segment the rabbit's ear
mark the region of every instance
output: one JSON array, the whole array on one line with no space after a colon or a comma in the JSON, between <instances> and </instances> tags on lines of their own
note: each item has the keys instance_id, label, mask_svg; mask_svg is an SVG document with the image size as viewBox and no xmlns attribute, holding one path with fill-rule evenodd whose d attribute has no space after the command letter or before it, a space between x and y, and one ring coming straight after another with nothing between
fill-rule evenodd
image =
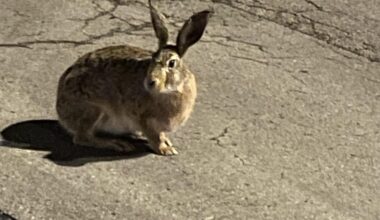
<instances>
[{"instance_id":1,"label":"rabbit's ear","mask_svg":"<svg viewBox=\"0 0 380 220\"><path fill-rule=\"evenodd\" d=\"M182 57L185 53L188 48L199 40L203 34L207 24L210 12L209 10L205 10L205 11L200 12L193 15L186 21L179 33L177 37L177 47L179 56Z\"/></svg>"},{"instance_id":2,"label":"rabbit's ear","mask_svg":"<svg viewBox=\"0 0 380 220\"><path fill-rule=\"evenodd\" d=\"M165 24L165 20L166 20L164 16L156 10L151 3L151 0L149 0L149 4L151 17L153 27L157 38L158 38L159 42L159 49L163 48L167 43L168 41L168 30Z\"/></svg>"}]
</instances>

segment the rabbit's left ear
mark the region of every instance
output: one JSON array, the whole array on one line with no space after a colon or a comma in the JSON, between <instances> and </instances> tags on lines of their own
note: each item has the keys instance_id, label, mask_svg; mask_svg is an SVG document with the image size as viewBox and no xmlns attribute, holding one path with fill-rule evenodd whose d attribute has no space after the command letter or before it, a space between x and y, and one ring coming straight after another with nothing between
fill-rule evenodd
<instances>
[{"instance_id":1,"label":"rabbit's left ear","mask_svg":"<svg viewBox=\"0 0 380 220\"><path fill-rule=\"evenodd\" d=\"M153 27L157 38L158 38L159 42L159 49L163 48L167 43L168 41L168 30L165 23L165 17L154 8L151 3L151 0L149 0L149 4L151 17Z\"/></svg>"},{"instance_id":2,"label":"rabbit's left ear","mask_svg":"<svg viewBox=\"0 0 380 220\"><path fill-rule=\"evenodd\" d=\"M188 48L199 40L203 34L205 29L208 22L209 14L210 16L211 11L207 10L200 12L193 15L186 21L179 33L177 37L177 51L180 57L182 57L185 53Z\"/></svg>"}]
</instances>

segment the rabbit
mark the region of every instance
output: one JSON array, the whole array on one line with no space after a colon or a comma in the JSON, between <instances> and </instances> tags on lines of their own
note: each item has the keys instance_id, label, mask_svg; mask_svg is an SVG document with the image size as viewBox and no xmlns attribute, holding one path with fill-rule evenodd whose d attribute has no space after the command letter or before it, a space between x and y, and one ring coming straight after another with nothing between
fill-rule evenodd
<instances>
[{"instance_id":1,"label":"rabbit","mask_svg":"<svg viewBox=\"0 0 380 220\"><path fill-rule=\"evenodd\" d=\"M128 45L110 46L90 52L81 57L63 73L58 82L56 109L59 121L63 128L72 135L74 144L102 148L106 148L126 152L134 150L134 145L122 138L101 136L100 132L116 135L131 134L146 138L151 149L156 153L162 155L174 155L178 153L165 133L174 131L186 122L192 112L197 94L196 83L194 75L187 67L182 59L188 48L201 39L212 11L206 10L193 14L184 24L178 33L175 44L168 43L169 33L165 23L165 17L159 13L149 0L151 20L155 34L158 39L158 48L156 52Z\"/></svg>"}]
</instances>

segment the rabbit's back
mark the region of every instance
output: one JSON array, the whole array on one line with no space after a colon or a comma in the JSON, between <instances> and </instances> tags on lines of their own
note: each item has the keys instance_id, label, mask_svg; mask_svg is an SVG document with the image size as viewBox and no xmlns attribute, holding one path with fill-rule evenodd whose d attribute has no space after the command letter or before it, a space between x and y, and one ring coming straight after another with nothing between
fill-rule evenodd
<instances>
[{"instance_id":1,"label":"rabbit's back","mask_svg":"<svg viewBox=\"0 0 380 220\"><path fill-rule=\"evenodd\" d=\"M79 58L77 62L83 62L87 57L88 59L88 55L93 58L104 59L114 59L137 60L148 59L151 57L152 51L147 50L137 47L126 45L120 45L116 46L111 46L104 48L98 49L85 55L80 58Z\"/></svg>"},{"instance_id":2,"label":"rabbit's back","mask_svg":"<svg viewBox=\"0 0 380 220\"><path fill-rule=\"evenodd\" d=\"M141 86L148 68L152 52L135 47L122 45L124 46L115 46L99 49L86 54L78 59L71 67L69 67L61 77L59 82L58 93L58 97L64 90L64 94L70 94L79 97L88 97L92 99L107 100L119 99L121 94L121 89L133 96L135 94L141 94L143 87ZM119 86L128 84L129 86L122 88ZM125 91L125 89L129 89L129 91Z\"/></svg>"}]
</instances>

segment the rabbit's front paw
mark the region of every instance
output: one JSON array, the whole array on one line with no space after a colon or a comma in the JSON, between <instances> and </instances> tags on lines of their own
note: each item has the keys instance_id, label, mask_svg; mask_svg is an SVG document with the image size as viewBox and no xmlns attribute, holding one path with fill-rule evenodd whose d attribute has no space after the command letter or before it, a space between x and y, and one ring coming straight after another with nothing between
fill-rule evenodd
<instances>
[{"instance_id":1,"label":"rabbit's front paw","mask_svg":"<svg viewBox=\"0 0 380 220\"><path fill-rule=\"evenodd\" d=\"M168 156L173 155L177 155L178 153L176 149L172 146L172 144L169 139L166 139L164 142L160 143L159 147L158 148L158 152L156 152L162 155Z\"/></svg>"}]
</instances>

